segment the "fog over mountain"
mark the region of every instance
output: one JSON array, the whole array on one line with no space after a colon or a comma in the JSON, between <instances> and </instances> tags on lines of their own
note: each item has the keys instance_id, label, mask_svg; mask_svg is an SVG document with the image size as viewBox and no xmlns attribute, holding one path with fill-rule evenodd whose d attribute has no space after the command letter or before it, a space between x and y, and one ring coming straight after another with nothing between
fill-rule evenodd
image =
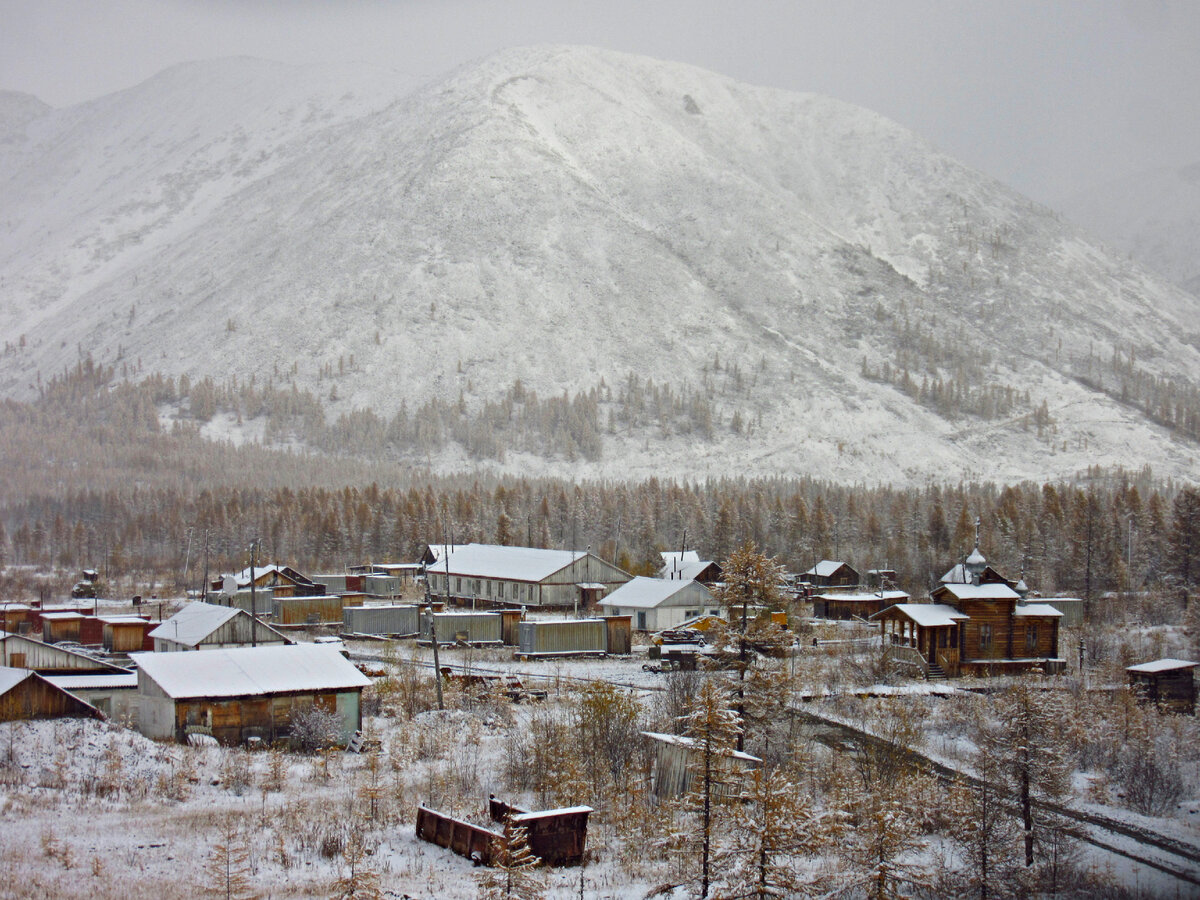
<instances>
[{"instance_id":1,"label":"fog over mountain","mask_svg":"<svg viewBox=\"0 0 1200 900\"><path fill-rule=\"evenodd\" d=\"M1157 168L1120 180L1103 184L1066 199L1059 204L1066 214L1120 251L1194 294L1200 295L1200 162L1179 168Z\"/></svg>"},{"instance_id":2,"label":"fog over mountain","mask_svg":"<svg viewBox=\"0 0 1200 900\"><path fill-rule=\"evenodd\" d=\"M517 381L544 397L595 389L604 423L603 452L582 459L514 452L481 463L454 446L423 462L443 471L472 465L577 476L808 474L848 481L1054 477L1094 464L1141 466L1194 479L1197 444L1177 426L1200 381L1200 300L1112 253L1054 213L939 152L918 136L871 112L825 97L748 86L700 69L601 50L553 46L505 51L423 86L369 68L299 68L235 58L175 67L131 90L59 111L19 94L0 96L0 393L36 397L37 384L88 355L142 374L268 380L320 393L330 417L362 407L386 418L439 396L475 410ZM692 421L609 427L603 411L632 373L703 401ZM246 436L253 422L207 424L213 436Z\"/></svg>"}]
</instances>

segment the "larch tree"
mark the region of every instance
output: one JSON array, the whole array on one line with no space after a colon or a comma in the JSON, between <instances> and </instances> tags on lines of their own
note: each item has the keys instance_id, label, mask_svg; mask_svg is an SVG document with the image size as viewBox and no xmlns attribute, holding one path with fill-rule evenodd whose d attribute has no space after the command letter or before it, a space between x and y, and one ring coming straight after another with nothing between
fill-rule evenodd
<instances>
[{"instance_id":1,"label":"larch tree","mask_svg":"<svg viewBox=\"0 0 1200 900\"><path fill-rule=\"evenodd\" d=\"M821 818L809 794L802 793L798 785L779 769L760 769L754 770L731 814L731 831L736 837L718 850L715 855L717 866L724 874L713 896L717 900L768 900L774 898L794 897L808 892L811 886L796 864L798 857L815 855L827 836Z\"/></svg>"},{"instance_id":2,"label":"larch tree","mask_svg":"<svg viewBox=\"0 0 1200 900\"><path fill-rule=\"evenodd\" d=\"M981 736L981 751L994 757L1001 784L1017 805L1023 830L1025 866L1032 867L1035 860L1035 844L1040 816L1035 810L1035 800L1057 800L1067 792L1071 767L1069 751L1061 724L1065 717L1062 700L1051 693L1039 691L1022 680L996 697L995 720L984 727Z\"/></svg>"},{"instance_id":3,"label":"larch tree","mask_svg":"<svg viewBox=\"0 0 1200 900\"><path fill-rule=\"evenodd\" d=\"M502 834L494 838L491 864L480 873L477 880L479 900L538 900L544 895L544 884L535 871L541 861L529 848L527 829L516 825L509 816L505 821Z\"/></svg>"},{"instance_id":4,"label":"larch tree","mask_svg":"<svg viewBox=\"0 0 1200 900\"><path fill-rule=\"evenodd\" d=\"M730 707L726 689L716 679L705 679L686 719L684 735L692 740L694 749L690 775L689 805L700 814L699 844L701 853L700 900L707 898L711 884L710 868L714 831L715 804L733 777L729 757L742 731L740 716Z\"/></svg>"},{"instance_id":5,"label":"larch tree","mask_svg":"<svg viewBox=\"0 0 1200 900\"><path fill-rule=\"evenodd\" d=\"M732 611L740 611L738 646L739 713L745 713L745 690L744 683L751 653L748 632L750 622L748 609L753 605L769 608L778 606L781 601L784 569L779 563L759 551L753 542L747 542L730 554L722 565L722 586L713 594L716 600ZM739 733L736 749L743 750L744 737Z\"/></svg>"}]
</instances>

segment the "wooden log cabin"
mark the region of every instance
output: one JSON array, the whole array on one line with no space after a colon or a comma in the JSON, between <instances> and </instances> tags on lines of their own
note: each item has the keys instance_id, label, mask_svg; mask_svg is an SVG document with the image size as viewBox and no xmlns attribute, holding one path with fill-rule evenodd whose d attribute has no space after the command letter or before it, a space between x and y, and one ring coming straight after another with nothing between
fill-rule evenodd
<instances>
[{"instance_id":1,"label":"wooden log cabin","mask_svg":"<svg viewBox=\"0 0 1200 900\"><path fill-rule=\"evenodd\" d=\"M1012 673L1038 668L1051 673L1065 670L1065 660L1058 655L1061 612L1047 604L1027 603L1024 595L988 565L977 547L964 563L950 570L930 595L930 602L922 604L898 604L871 616L883 627L884 641L899 659L913 663L929 678Z\"/></svg>"}]
</instances>

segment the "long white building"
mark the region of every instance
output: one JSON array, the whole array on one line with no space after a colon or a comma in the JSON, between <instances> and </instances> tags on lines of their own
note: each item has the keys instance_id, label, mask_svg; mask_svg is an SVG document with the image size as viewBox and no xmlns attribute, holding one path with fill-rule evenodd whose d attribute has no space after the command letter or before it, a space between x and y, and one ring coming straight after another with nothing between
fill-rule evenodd
<instances>
[{"instance_id":1,"label":"long white building","mask_svg":"<svg viewBox=\"0 0 1200 900\"><path fill-rule=\"evenodd\" d=\"M508 606L541 607L589 607L633 577L623 570L589 552L477 544L455 545L428 567L426 574L433 599L447 598L459 604L479 603Z\"/></svg>"}]
</instances>

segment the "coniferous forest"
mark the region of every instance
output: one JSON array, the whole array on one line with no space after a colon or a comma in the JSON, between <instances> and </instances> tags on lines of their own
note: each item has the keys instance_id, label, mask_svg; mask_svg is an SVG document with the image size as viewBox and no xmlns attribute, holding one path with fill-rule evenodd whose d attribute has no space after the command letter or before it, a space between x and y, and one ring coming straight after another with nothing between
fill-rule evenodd
<instances>
[{"instance_id":1,"label":"coniferous forest","mask_svg":"<svg viewBox=\"0 0 1200 900\"><path fill-rule=\"evenodd\" d=\"M171 590L199 587L205 555L211 572L243 567L249 542L258 538L263 556L316 573L366 561L413 561L427 542L474 541L595 550L632 572L650 573L659 563L658 550L686 546L718 560L748 540L797 573L825 557L847 560L858 569L895 568L901 587L918 596L973 545L978 517L983 551L1002 572L1022 573L1035 592L1081 596L1101 612L1114 593L1131 594L1121 605L1144 604L1148 619L1175 618L1200 574L1200 493L1156 478L1151 471L1085 471L1069 483L931 485L919 488L835 485L804 477L575 483L537 478L435 475L418 467L350 451L364 442L346 419L327 427L316 400L299 392L173 384L157 375L136 383L87 362L42 386L38 401L0 404L0 485L0 563L61 568L67 580L82 566L98 567L109 579ZM157 405L181 399L202 412L254 402L270 404L283 422L309 421L311 431L341 429L340 453L205 441L194 426L160 426ZM580 448L587 397L543 403L520 393L515 394L527 412L526 440L553 444L557 433ZM632 379L620 390L630 414L688 417L688 399ZM378 420L357 427L394 429ZM467 427L487 428L486 417ZM418 430L428 414L409 423Z\"/></svg>"}]
</instances>

